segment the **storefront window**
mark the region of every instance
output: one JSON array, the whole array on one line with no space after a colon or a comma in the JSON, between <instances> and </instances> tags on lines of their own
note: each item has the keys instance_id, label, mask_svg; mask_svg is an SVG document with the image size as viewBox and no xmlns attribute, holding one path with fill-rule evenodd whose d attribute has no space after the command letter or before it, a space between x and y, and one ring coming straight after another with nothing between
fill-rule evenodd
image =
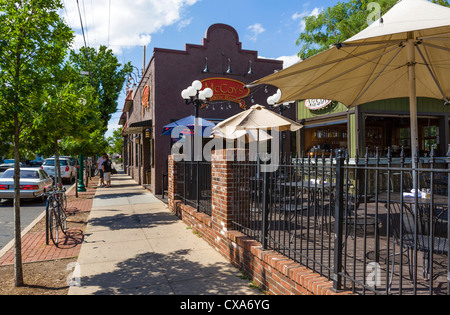
<instances>
[{"instance_id":1,"label":"storefront window","mask_svg":"<svg viewBox=\"0 0 450 315\"><path fill-rule=\"evenodd\" d=\"M424 127L424 143L423 147L426 152L430 152L435 149L437 149L439 132L438 133L439 128L436 126L431 126L427 127Z\"/></svg>"},{"instance_id":2,"label":"storefront window","mask_svg":"<svg viewBox=\"0 0 450 315\"><path fill-rule=\"evenodd\" d=\"M410 148L410 139L411 133L410 128L400 128L399 131L400 146L407 148Z\"/></svg>"},{"instance_id":3,"label":"storefront window","mask_svg":"<svg viewBox=\"0 0 450 315\"><path fill-rule=\"evenodd\" d=\"M347 124L338 124L340 125L327 126L314 128L310 128L305 130L305 145L307 152L310 156L314 156L317 153L318 156L322 156L323 153L326 156L330 156L331 154L336 155L336 152L340 149L346 151L348 146Z\"/></svg>"},{"instance_id":4,"label":"storefront window","mask_svg":"<svg viewBox=\"0 0 450 315\"><path fill-rule=\"evenodd\" d=\"M368 116L365 121L365 148L368 148L369 156L374 156L378 147L379 156L385 156L389 147L391 150L391 154L395 157L400 156L403 147L405 156L411 155L411 135L410 122L409 118L403 117L402 118L392 117ZM439 120L436 118L418 118L419 136L419 156L429 156L431 150L439 150Z\"/></svg>"}]
</instances>

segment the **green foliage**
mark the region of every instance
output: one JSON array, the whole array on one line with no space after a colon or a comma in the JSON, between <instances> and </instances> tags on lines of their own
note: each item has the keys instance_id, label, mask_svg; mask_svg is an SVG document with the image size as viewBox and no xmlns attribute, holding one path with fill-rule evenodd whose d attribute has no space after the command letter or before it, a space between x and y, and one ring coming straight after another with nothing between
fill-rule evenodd
<instances>
[{"instance_id":1,"label":"green foliage","mask_svg":"<svg viewBox=\"0 0 450 315\"><path fill-rule=\"evenodd\" d=\"M102 154L107 151L108 146L108 142L105 140L103 132L100 130L95 130L93 133L87 134L85 138L81 139L75 136L70 136L63 139L60 144L61 152L65 154L74 156L82 154L86 156L93 156Z\"/></svg>"},{"instance_id":2,"label":"green foliage","mask_svg":"<svg viewBox=\"0 0 450 315\"><path fill-rule=\"evenodd\" d=\"M104 46L100 46L98 50L90 47L86 48L82 47L78 53L71 51L70 59L78 71L88 71L93 75L85 78L86 83L91 84L94 88L99 100L98 107L105 132L106 132L108 123L112 116L117 110L118 106L117 102L124 83L127 76L132 70L131 62L122 66L111 50Z\"/></svg>"},{"instance_id":3,"label":"green foliage","mask_svg":"<svg viewBox=\"0 0 450 315\"><path fill-rule=\"evenodd\" d=\"M55 141L63 139L69 136L77 135L79 139L86 137L93 131L100 128L99 119L97 108L98 101L94 94L93 88L88 85L84 86L80 85L81 77L68 62L61 68L55 67L54 72L54 79L51 85L50 83L43 92L44 101L39 114L35 116L33 124L35 138L34 139L35 149L47 155L52 155L54 152L54 145Z\"/></svg>"},{"instance_id":4,"label":"green foliage","mask_svg":"<svg viewBox=\"0 0 450 315\"><path fill-rule=\"evenodd\" d=\"M300 35L296 43L301 49L298 56L303 59L308 58L325 50L335 43L342 42L357 34L368 26L367 20L369 16L374 18L375 12L371 3L376 2L380 5L382 13L387 12L399 0L350 0L346 2L340 2L334 6L324 10L317 16L304 17L305 25L305 29ZM448 0L433 0L432 2L445 6L449 6Z\"/></svg>"},{"instance_id":5,"label":"green foliage","mask_svg":"<svg viewBox=\"0 0 450 315\"><path fill-rule=\"evenodd\" d=\"M109 153L121 153L122 151L123 142L122 131L123 127L120 127L120 128L113 131L113 136L108 138L109 148Z\"/></svg>"},{"instance_id":6,"label":"green foliage","mask_svg":"<svg viewBox=\"0 0 450 315\"><path fill-rule=\"evenodd\" d=\"M43 85L51 79L51 66L62 62L73 38L73 34L69 27L58 17L57 10L63 8L59 0L26 0L18 1L0 0L0 23L0 32L2 36L0 42L0 81L2 98L2 112L9 117L15 113L24 117L32 111L31 105L36 104L30 96L39 97L36 92L40 91Z\"/></svg>"},{"instance_id":7,"label":"green foliage","mask_svg":"<svg viewBox=\"0 0 450 315\"><path fill-rule=\"evenodd\" d=\"M58 10L62 8L60 0L24 0L18 1L0 0L0 51L0 111L2 115L2 125L0 132L3 140L2 147L12 143L19 149L19 144L26 146L33 138L31 126L36 114L40 112L41 106L44 101L44 95L43 91L47 85L51 83L54 77L52 72L54 65L60 64L64 59L74 37L71 30L58 15ZM15 133L17 138L12 139Z\"/></svg>"}]
</instances>

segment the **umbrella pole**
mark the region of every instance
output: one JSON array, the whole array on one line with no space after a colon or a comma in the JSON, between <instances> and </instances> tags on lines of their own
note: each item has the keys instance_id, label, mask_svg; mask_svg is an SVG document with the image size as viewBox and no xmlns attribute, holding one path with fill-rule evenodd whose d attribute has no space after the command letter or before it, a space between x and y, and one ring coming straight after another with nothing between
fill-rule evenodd
<instances>
[{"instance_id":1,"label":"umbrella pole","mask_svg":"<svg viewBox=\"0 0 450 315\"><path fill-rule=\"evenodd\" d=\"M416 82L415 63L416 65L415 56L415 47L414 32L410 32L408 35L407 49L408 59L409 88L410 98L410 117L411 139L411 152L413 175L413 187L417 193L417 185L418 181L417 180L418 175L414 161L414 157L419 156L418 153L419 146L418 137L418 125L417 102Z\"/></svg>"}]
</instances>

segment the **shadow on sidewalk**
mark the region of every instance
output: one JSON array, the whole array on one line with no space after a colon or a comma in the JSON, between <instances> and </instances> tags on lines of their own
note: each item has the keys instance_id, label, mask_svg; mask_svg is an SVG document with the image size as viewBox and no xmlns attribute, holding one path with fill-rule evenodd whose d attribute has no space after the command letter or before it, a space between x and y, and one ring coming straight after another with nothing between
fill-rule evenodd
<instances>
[{"instance_id":1,"label":"shadow on sidewalk","mask_svg":"<svg viewBox=\"0 0 450 315\"><path fill-rule=\"evenodd\" d=\"M140 295L208 295L233 294L237 295L248 294L248 284L236 276L239 275L230 271L227 263L216 263L206 266L189 259L190 250L178 250L168 254L150 253L142 254L122 262L117 263L115 271L107 272L89 277L81 277L80 282L81 286L101 287L98 291L91 293L95 295L123 295L127 294Z\"/></svg>"},{"instance_id":2,"label":"shadow on sidewalk","mask_svg":"<svg viewBox=\"0 0 450 315\"><path fill-rule=\"evenodd\" d=\"M177 217L169 213L163 212L151 212L153 213L137 214L124 214L122 213L114 215L101 217L97 218L92 218L89 220L89 224L95 227L107 227L112 230L131 229L136 229L158 227L165 225L170 225L178 222L179 220ZM109 212L120 211L112 209L107 211Z\"/></svg>"}]
</instances>

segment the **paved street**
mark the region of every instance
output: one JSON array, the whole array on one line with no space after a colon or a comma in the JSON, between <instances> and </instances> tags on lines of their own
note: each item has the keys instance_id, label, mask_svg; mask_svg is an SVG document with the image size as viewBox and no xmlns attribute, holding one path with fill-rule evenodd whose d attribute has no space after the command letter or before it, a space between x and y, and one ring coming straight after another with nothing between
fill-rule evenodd
<instances>
[{"instance_id":1,"label":"paved street","mask_svg":"<svg viewBox=\"0 0 450 315\"><path fill-rule=\"evenodd\" d=\"M12 202L6 202L4 199L3 202L0 202L0 250L10 242L14 237L14 211ZM32 200L21 200L21 226L22 230L24 229L45 211L45 202L43 202ZM70 185L66 185L65 188L68 189L72 186Z\"/></svg>"},{"instance_id":2,"label":"paved street","mask_svg":"<svg viewBox=\"0 0 450 315\"><path fill-rule=\"evenodd\" d=\"M13 206L12 202L2 202L0 205L0 250L11 241L14 237L14 213ZM21 221L22 229L26 228L29 224L35 220L45 209L45 204L37 201L27 200L22 200L21 207Z\"/></svg>"}]
</instances>

